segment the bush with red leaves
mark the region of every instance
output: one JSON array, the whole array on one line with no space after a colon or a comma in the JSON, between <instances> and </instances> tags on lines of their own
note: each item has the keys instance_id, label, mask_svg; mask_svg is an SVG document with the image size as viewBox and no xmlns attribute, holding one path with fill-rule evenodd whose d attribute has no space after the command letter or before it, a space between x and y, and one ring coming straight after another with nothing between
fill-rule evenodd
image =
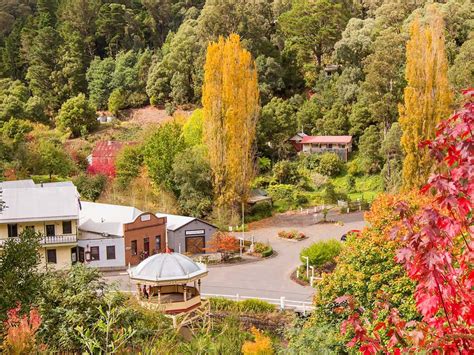
<instances>
[{"instance_id":1,"label":"bush with red leaves","mask_svg":"<svg viewBox=\"0 0 474 355\"><path fill-rule=\"evenodd\" d=\"M336 302L352 308L354 312L342 325L342 332L350 331L355 335L348 346L359 346L360 351L368 354L380 352L393 353L426 351L436 353L449 353L470 354L474 348L474 234L473 217L474 183L474 89L463 91L467 98L464 108L438 125L436 139L424 142L420 148L427 147L439 164L438 172L430 177L428 183L421 189L422 193L433 197L433 202L414 214L406 205L401 202L398 206L402 221L391 235L402 245L396 256L396 261L404 266L409 277L416 282L415 298L417 309L420 314L420 321L405 322L399 314L398 310L382 299L374 308L371 317L362 317L349 296L340 297ZM381 312L390 314L385 322L375 323L376 316Z\"/></svg>"}]
</instances>

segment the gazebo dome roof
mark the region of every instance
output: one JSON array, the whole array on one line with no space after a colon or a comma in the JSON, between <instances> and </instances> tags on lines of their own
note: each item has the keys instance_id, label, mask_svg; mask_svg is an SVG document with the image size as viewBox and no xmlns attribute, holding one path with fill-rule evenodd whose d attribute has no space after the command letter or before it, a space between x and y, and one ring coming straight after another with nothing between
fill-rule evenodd
<instances>
[{"instance_id":1,"label":"gazebo dome roof","mask_svg":"<svg viewBox=\"0 0 474 355\"><path fill-rule=\"evenodd\" d=\"M191 258L179 253L161 253L150 256L129 271L130 278L136 280L140 280L163 284L168 283L176 283L173 281L189 281L198 279L207 275L207 267L203 264L194 262Z\"/></svg>"}]
</instances>

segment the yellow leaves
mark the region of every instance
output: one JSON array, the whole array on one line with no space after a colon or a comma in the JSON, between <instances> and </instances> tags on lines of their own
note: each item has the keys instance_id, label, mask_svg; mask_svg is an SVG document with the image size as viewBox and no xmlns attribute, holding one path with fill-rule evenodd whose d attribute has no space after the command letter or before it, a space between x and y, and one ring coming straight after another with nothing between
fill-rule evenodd
<instances>
[{"instance_id":1,"label":"yellow leaves","mask_svg":"<svg viewBox=\"0 0 474 355\"><path fill-rule=\"evenodd\" d=\"M274 353L273 350L271 340L268 336L266 336L260 331L254 327L252 327L251 331L254 336L254 341L247 341L243 344L242 349L242 353L245 355L271 355Z\"/></svg>"},{"instance_id":2,"label":"yellow leaves","mask_svg":"<svg viewBox=\"0 0 474 355\"><path fill-rule=\"evenodd\" d=\"M436 125L450 114L453 101L453 94L449 86L447 74L447 62L445 50L444 21L435 4L427 7L426 23L422 23L418 15L412 22L410 28L410 39L407 44L406 54L407 58L405 75L408 84L404 91L404 105L399 108L400 117L399 121L403 131L401 143L406 155L403 165L403 188L407 190L418 187L425 183L433 168L433 162L427 150L419 148L419 144L423 141L434 138Z\"/></svg>"},{"instance_id":3,"label":"yellow leaves","mask_svg":"<svg viewBox=\"0 0 474 355\"><path fill-rule=\"evenodd\" d=\"M240 38L237 34L232 34L226 39L220 37L217 42L210 43L207 48L202 101L204 117L204 141L208 147L210 163L213 174L213 184L217 201L220 206L231 206L240 201L245 201L249 192L249 183L254 175L254 166L253 161L256 126L259 113L259 98L256 66L249 52L241 47Z\"/></svg>"}]
</instances>

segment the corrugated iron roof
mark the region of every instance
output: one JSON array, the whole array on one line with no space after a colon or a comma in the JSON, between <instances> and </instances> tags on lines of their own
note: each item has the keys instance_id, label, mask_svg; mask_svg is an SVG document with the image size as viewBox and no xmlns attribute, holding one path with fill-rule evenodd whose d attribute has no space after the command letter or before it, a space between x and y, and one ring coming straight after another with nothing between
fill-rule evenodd
<instances>
[{"instance_id":1,"label":"corrugated iron roof","mask_svg":"<svg viewBox=\"0 0 474 355\"><path fill-rule=\"evenodd\" d=\"M300 143L305 144L311 143L315 143L332 144L330 143L345 144L350 143L352 140L352 136L307 136L302 139Z\"/></svg>"},{"instance_id":2,"label":"corrugated iron roof","mask_svg":"<svg viewBox=\"0 0 474 355\"><path fill-rule=\"evenodd\" d=\"M5 201L6 207L0 214L0 223L12 223L32 221L65 220L76 219L79 217L79 195L75 186L71 183L54 183L34 184L32 180L20 180L15 182L1 183L2 193L2 199Z\"/></svg>"}]
</instances>

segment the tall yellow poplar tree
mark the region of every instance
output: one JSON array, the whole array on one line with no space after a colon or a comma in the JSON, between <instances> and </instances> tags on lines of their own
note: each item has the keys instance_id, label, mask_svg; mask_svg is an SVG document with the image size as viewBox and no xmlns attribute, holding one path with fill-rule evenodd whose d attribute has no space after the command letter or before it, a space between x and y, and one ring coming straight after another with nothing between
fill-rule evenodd
<instances>
[{"instance_id":1,"label":"tall yellow poplar tree","mask_svg":"<svg viewBox=\"0 0 474 355\"><path fill-rule=\"evenodd\" d=\"M218 41L210 43L207 49L202 100L204 117L204 130L203 138L208 148L209 158L213 176L213 183L217 206L235 209L239 202L244 203L248 197L250 182L255 175L254 162L256 125L259 114L259 97L256 65L249 52L241 47L240 38L237 34L232 34L226 39L220 37Z\"/></svg>"},{"instance_id":2,"label":"tall yellow poplar tree","mask_svg":"<svg viewBox=\"0 0 474 355\"><path fill-rule=\"evenodd\" d=\"M419 17L415 18L411 24L410 31L410 38L407 44L406 55L407 59L405 76L407 81L407 86L404 91L404 105L400 107L400 124L403 131L401 142L405 155L402 174L403 178L403 188L407 190L418 187L425 183L432 169L434 161L429 155L428 149L419 148L419 143L425 140L434 138L436 126L442 119L449 117L453 100L453 95L448 82L447 71L448 67L445 50L444 22L436 6L432 5L427 8L427 22L422 24Z\"/></svg>"}]
</instances>

